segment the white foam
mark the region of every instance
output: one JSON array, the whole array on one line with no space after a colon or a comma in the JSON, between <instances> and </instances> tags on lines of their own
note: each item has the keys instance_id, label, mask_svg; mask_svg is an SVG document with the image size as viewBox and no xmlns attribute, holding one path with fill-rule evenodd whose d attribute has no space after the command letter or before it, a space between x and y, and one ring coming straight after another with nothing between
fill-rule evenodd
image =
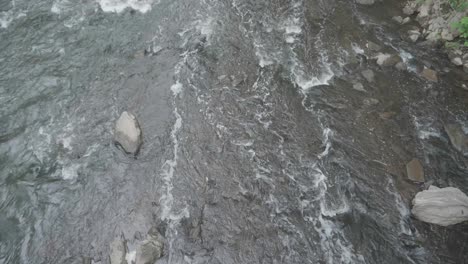
<instances>
[{"instance_id":1,"label":"white foam","mask_svg":"<svg viewBox=\"0 0 468 264\"><path fill-rule=\"evenodd\" d=\"M285 43L290 43L291 44L295 42L295 38L292 36L287 36L285 40L287 42Z\"/></svg>"},{"instance_id":2,"label":"white foam","mask_svg":"<svg viewBox=\"0 0 468 264\"><path fill-rule=\"evenodd\" d=\"M240 140L234 140L232 143L235 145L239 146L243 146L248 147L253 145L254 141L255 140L247 139L242 139Z\"/></svg>"},{"instance_id":3,"label":"white foam","mask_svg":"<svg viewBox=\"0 0 468 264\"><path fill-rule=\"evenodd\" d=\"M165 161L162 167L162 172L161 174L164 182L165 188L165 193L161 196L160 200L162 209L161 216L160 216L162 220L172 220L171 225L172 225L178 222L183 218L189 218L189 212L187 208L182 209L177 213L172 210L174 202L174 198L172 193L173 185L172 179L173 179L176 167L178 163L179 143L178 136L177 136L182 126L183 121L178 109L175 105L174 111L173 112L176 118L173 128L171 132L171 137L173 144L173 158ZM178 81L170 87L174 95L174 106L176 103L176 98L183 90L183 85ZM176 68L176 73L180 72L180 63Z\"/></svg>"},{"instance_id":4,"label":"white foam","mask_svg":"<svg viewBox=\"0 0 468 264\"><path fill-rule=\"evenodd\" d=\"M54 2L51 8L51 12L56 14L60 14L64 12L65 11L69 10L73 8L72 3L69 2L69 0L58 0Z\"/></svg>"},{"instance_id":5,"label":"white foam","mask_svg":"<svg viewBox=\"0 0 468 264\"><path fill-rule=\"evenodd\" d=\"M325 149L322 153L318 155L318 158L321 159L326 156L328 155L329 151L331 148L331 143L330 138L333 134L332 130L329 128L325 128L323 131L323 137L322 142L325 147Z\"/></svg>"},{"instance_id":6,"label":"white foam","mask_svg":"<svg viewBox=\"0 0 468 264\"><path fill-rule=\"evenodd\" d=\"M61 174L62 172L62 179L67 180L72 180L76 179L78 175L78 171L80 167L80 164L70 164L72 165L62 167Z\"/></svg>"},{"instance_id":7,"label":"white foam","mask_svg":"<svg viewBox=\"0 0 468 264\"><path fill-rule=\"evenodd\" d=\"M263 46L257 43L254 43L255 49L256 47L256 51L255 53L257 57L259 60L259 65L262 69L263 68L266 66L272 65L274 62L272 58L268 56L266 52L263 51Z\"/></svg>"},{"instance_id":8,"label":"white foam","mask_svg":"<svg viewBox=\"0 0 468 264\"><path fill-rule=\"evenodd\" d=\"M126 255L125 258L128 264L129 263L134 263L136 260L136 250L131 250L133 251L129 251Z\"/></svg>"},{"instance_id":9,"label":"white foam","mask_svg":"<svg viewBox=\"0 0 468 264\"><path fill-rule=\"evenodd\" d=\"M10 12L1 12L0 15L0 27L3 28L7 28L9 25L13 20L13 19Z\"/></svg>"},{"instance_id":10,"label":"white foam","mask_svg":"<svg viewBox=\"0 0 468 264\"><path fill-rule=\"evenodd\" d=\"M399 219L401 233L407 234L408 235L412 235L413 233L412 231L406 222L406 219L409 219L411 213L409 209L403 201L400 195L400 194L395 191L392 191L392 189L396 189L392 178L389 178L389 181L386 190L394 197L396 206L397 209L400 214L400 221Z\"/></svg>"},{"instance_id":11,"label":"white foam","mask_svg":"<svg viewBox=\"0 0 468 264\"><path fill-rule=\"evenodd\" d=\"M209 18L202 20L198 20L196 23L196 28L201 34L206 36L208 42L214 30L214 19L210 17Z\"/></svg>"},{"instance_id":12,"label":"white foam","mask_svg":"<svg viewBox=\"0 0 468 264\"><path fill-rule=\"evenodd\" d=\"M104 12L109 12L120 13L126 9L126 8L130 8L138 11L142 13L145 13L151 10L154 0L97 0L101 8Z\"/></svg>"},{"instance_id":13,"label":"white foam","mask_svg":"<svg viewBox=\"0 0 468 264\"><path fill-rule=\"evenodd\" d=\"M19 13L15 15L13 12L14 11L9 11L5 12L0 12L0 28L8 28L8 27L13 21L13 20L26 16L26 14L22 12Z\"/></svg>"},{"instance_id":14,"label":"white foam","mask_svg":"<svg viewBox=\"0 0 468 264\"><path fill-rule=\"evenodd\" d=\"M418 137L423 140L429 139L431 137L441 138L441 132L433 126L433 122L434 121L429 118L419 118L415 116L413 116L413 121L416 128L417 134L418 132Z\"/></svg>"},{"instance_id":15,"label":"white foam","mask_svg":"<svg viewBox=\"0 0 468 264\"><path fill-rule=\"evenodd\" d=\"M359 46L355 43L352 43L352 47L353 51L357 54L364 54L364 50Z\"/></svg>"},{"instance_id":16,"label":"white foam","mask_svg":"<svg viewBox=\"0 0 468 264\"><path fill-rule=\"evenodd\" d=\"M429 139L431 137L441 138L441 134L437 131L433 130L432 131L428 131L420 130L422 131L418 131L418 137L421 139Z\"/></svg>"},{"instance_id":17,"label":"white foam","mask_svg":"<svg viewBox=\"0 0 468 264\"><path fill-rule=\"evenodd\" d=\"M182 91L183 89L183 85L179 82L177 81L176 83L171 86L171 88L170 88L174 95L175 96L179 95Z\"/></svg>"},{"instance_id":18,"label":"white foam","mask_svg":"<svg viewBox=\"0 0 468 264\"><path fill-rule=\"evenodd\" d=\"M294 80L297 85L304 91L308 90L313 87L321 85L328 85L330 80L334 77L334 74L330 72L326 72L321 75L321 76L317 77L313 77L309 79L305 78L302 74L294 73L295 80Z\"/></svg>"},{"instance_id":19,"label":"white foam","mask_svg":"<svg viewBox=\"0 0 468 264\"><path fill-rule=\"evenodd\" d=\"M300 26L296 25L287 25L289 26L285 26L284 29L286 34L301 34L302 30Z\"/></svg>"}]
</instances>

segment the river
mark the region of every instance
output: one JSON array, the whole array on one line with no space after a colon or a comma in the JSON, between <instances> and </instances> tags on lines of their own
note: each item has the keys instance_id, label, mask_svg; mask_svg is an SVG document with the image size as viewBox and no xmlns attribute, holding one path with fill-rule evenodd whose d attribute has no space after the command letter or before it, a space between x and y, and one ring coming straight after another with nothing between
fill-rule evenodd
<instances>
[{"instance_id":1,"label":"river","mask_svg":"<svg viewBox=\"0 0 468 264\"><path fill-rule=\"evenodd\" d=\"M360 6L350 0L78 0L0 0L0 263L83 263L87 259L95 263L108 263L109 246L116 237L125 238L129 246L128 261L134 259L133 246L153 227L157 227L165 238L164 256L156 263L463 263L468 260L468 225L441 228L422 223L411 217L411 199L423 186L407 181L405 164L415 157L422 161L427 180L440 187L455 186L468 194L467 159L451 146L443 127L446 122L457 122L468 129L468 93L460 87L463 78L442 53L401 39L401 27L392 22L391 16L401 14L402 1L383 1L370 6ZM114 121L126 110L136 114L143 131L143 147L136 158L125 155L112 143ZM379 67L372 58L369 41L381 46L383 52L399 54L408 68L402 71L392 67ZM439 71L439 83L429 82L416 73L423 64ZM360 72L371 69L375 79L367 81Z\"/></svg>"}]
</instances>

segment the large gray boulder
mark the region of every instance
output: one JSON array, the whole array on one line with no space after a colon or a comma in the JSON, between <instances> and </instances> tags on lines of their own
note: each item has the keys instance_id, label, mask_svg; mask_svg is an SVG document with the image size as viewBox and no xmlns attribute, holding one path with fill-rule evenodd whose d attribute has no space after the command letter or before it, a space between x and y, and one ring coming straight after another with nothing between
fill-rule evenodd
<instances>
[{"instance_id":1,"label":"large gray boulder","mask_svg":"<svg viewBox=\"0 0 468 264\"><path fill-rule=\"evenodd\" d=\"M454 147L464 155L468 155L468 135L465 134L461 125L457 124L447 124L449 125L445 125L445 130L449 137L450 141Z\"/></svg>"},{"instance_id":2,"label":"large gray boulder","mask_svg":"<svg viewBox=\"0 0 468 264\"><path fill-rule=\"evenodd\" d=\"M149 232L146 239L137 247L136 254L136 264L152 264L154 263L163 256L164 244L162 235L158 232L156 228L152 228Z\"/></svg>"},{"instance_id":3,"label":"large gray boulder","mask_svg":"<svg viewBox=\"0 0 468 264\"><path fill-rule=\"evenodd\" d=\"M140 127L138 122L134 115L124 111L116 122L115 126L114 137L114 141L121 146L126 153L136 155L138 152L142 143L142 135Z\"/></svg>"},{"instance_id":4,"label":"large gray boulder","mask_svg":"<svg viewBox=\"0 0 468 264\"><path fill-rule=\"evenodd\" d=\"M440 188L432 186L427 190L417 193L413 201L413 207L412 212L415 217L421 221L442 226L447 226L457 224L468 220L468 196L458 189L453 187Z\"/></svg>"},{"instance_id":5,"label":"large gray boulder","mask_svg":"<svg viewBox=\"0 0 468 264\"><path fill-rule=\"evenodd\" d=\"M127 251L126 243L124 239L116 238L110 245L110 253L109 257L110 261L110 264L127 264L126 258L125 258Z\"/></svg>"}]
</instances>

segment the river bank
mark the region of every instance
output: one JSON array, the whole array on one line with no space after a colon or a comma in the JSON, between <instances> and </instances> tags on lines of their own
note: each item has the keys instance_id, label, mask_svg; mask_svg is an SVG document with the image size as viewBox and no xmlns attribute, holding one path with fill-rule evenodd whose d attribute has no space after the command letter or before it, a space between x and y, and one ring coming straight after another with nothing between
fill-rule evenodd
<instances>
[{"instance_id":1,"label":"river bank","mask_svg":"<svg viewBox=\"0 0 468 264\"><path fill-rule=\"evenodd\" d=\"M466 41L462 35L462 28L456 27L462 20L468 16L468 4L464 1L432 0L419 1L416 0L407 2L402 10L404 15L408 16L400 21L399 17L394 17L395 20L403 24L405 19L417 21L418 25L414 25L408 32L407 38L414 42L418 42L422 46L431 46L439 48L445 52L452 63L457 66L462 67L465 72L468 73L468 47L464 46Z\"/></svg>"}]
</instances>

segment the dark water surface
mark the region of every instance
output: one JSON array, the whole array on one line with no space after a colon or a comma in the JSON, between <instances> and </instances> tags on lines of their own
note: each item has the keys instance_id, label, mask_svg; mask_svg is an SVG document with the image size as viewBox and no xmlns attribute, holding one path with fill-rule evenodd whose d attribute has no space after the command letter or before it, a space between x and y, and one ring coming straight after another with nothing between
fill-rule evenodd
<instances>
[{"instance_id":1,"label":"dark water surface","mask_svg":"<svg viewBox=\"0 0 468 264\"><path fill-rule=\"evenodd\" d=\"M151 227L159 227L165 238L165 254L157 263L464 263L468 260L468 225L441 228L418 222L410 216L410 200L423 187L406 181L405 166L414 156L423 162L427 180L440 187L455 186L468 193L468 160L451 146L443 129L444 124L456 122L468 129L468 93L460 87L465 76L436 51L400 40L399 33L405 30L394 24L390 17L400 14L402 1L386 1L370 7L361 7L349 0L208 0L192 1L170 0L35 0L0 0L0 263L82 263L83 258L93 258L95 263L107 263L110 242L122 235L130 244L129 260L134 257L131 245L138 243ZM144 135L144 145L137 159L125 156L112 143L113 122L124 109L133 112L140 121ZM371 59L374 53L366 47L369 40L381 45L384 52L402 54L409 71L378 67ZM432 84L420 78L416 72L423 64L439 71L440 82ZM367 69L375 71L375 82L368 83L360 73ZM352 89L355 82L362 82L365 92Z\"/></svg>"}]
</instances>

